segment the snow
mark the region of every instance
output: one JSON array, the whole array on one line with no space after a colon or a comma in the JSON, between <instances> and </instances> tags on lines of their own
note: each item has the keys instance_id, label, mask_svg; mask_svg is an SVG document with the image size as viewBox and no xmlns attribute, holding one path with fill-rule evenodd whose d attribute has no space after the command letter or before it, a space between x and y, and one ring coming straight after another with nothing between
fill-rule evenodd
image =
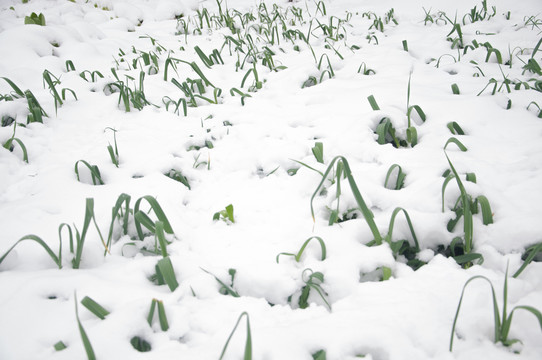
<instances>
[{"instance_id":1,"label":"snow","mask_svg":"<svg viewBox=\"0 0 542 360\"><path fill-rule=\"evenodd\" d=\"M315 55L302 39L293 43L281 37L279 44L266 44L255 28L250 31L258 50L271 49L277 72L257 62L260 90L248 91L255 79L252 72L240 86L252 63L236 71L237 54L224 42L231 30L214 26L194 34L198 10L218 14L216 0L38 1L1 0L0 5L0 76L10 79L22 90L30 89L47 113L42 122L26 124L28 109L26 99L0 100L0 115L16 119L15 135L28 149L28 164L17 142L12 151L0 147L0 256L24 235L36 234L57 252L59 224L67 223L82 231L86 198L93 198L95 219L103 236L108 235L112 209L120 193L131 195L131 208L145 194L156 198L173 227L167 248L180 287L172 291L149 280L160 257L144 255L142 248L154 247L154 235L138 240L132 217L127 236L117 224L108 256L93 223L89 226L80 269L72 269L66 229L62 238L62 269L58 269L40 245L24 240L0 263L0 359L86 359L73 304L88 295L111 313L102 321L79 303L79 316L98 359L218 359L240 314L249 313L254 359L307 359L323 348L328 359L420 359L540 359L542 333L536 318L526 311L515 311L509 338L523 341L513 348L493 343L493 316L490 286L479 279L468 285L456 329L453 352L448 351L451 328L463 286L470 277L481 274L493 282L500 308L507 265L511 276L521 265L524 248L541 241L542 122L532 101L542 106L542 94L532 88L491 93L493 84L478 96L490 78L529 82L532 87L541 76L522 70L541 37L541 29L524 23L542 11L539 0L516 2L488 0L488 8L497 7L494 18L461 25L465 44L490 42L512 66L501 64L482 47L462 53L446 40L452 25L441 22L423 24L426 11L437 17L440 10L459 21L478 3L474 0L446 1L382 1L324 0L327 16L316 15L316 2L275 0L282 12L294 6L303 10L304 23L286 24L307 34L311 17L327 25L331 16L350 20L344 24L345 39L327 42L313 20L310 42ZM395 208L408 210L421 249L416 258L427 263L415 272L401 255L396 260L389 245L369 246L374 237L362 216L329 226L329 212L337 207L336 184L324 181L327 192L314 197L314 222L311 213L311 199L329 163L340 154L348 160L356 182L384 237ZM481 214L474 215L474 251L483 255L484 263L466 269L436 251L464 233L462 220L451 233L446 227L459 192L455 179L448 184L442 212L442 175L449 167L442 147L452 135L469 149L463 153L451 143L445 151L459 174L476 173L477 183L462 181L471 197L487 196L495 222L484 226ZM169 68L167 81L163 81L167 56L196 63L212 84L223 90L217 105L198 98L196 107L188 107L187 116L163 105L165 95L176 101L185 95L171 80L200 79L186 62ZM134 50L158 55L159 74L145 74L144 91L151 105L126 112L118 94L103 89L116 80L111 68L130 88L139 87L140 63L133 69ZM518 278L508 277L508 311L518 304L542 308L542 264L533 261ZM389 117L401 139L406 137L408 75L411 105L419 105L428 117L425 122L413 114L419 144L397 149L390 144L378 145L374 131L383 117ZM297 305L307 275L305 269L325 274L322 286L332 309L312 290L307 309ZM72 89L58 109L41 76L46 69L60 80L57 90ZM243 357L246 332L243 318L223 358L235 359ZM152 299L163 300L170 328L162 332L156 316L150 327L147 318ZM404 189L384 188L387 170L398 163L406 174ZM325 52L336 76L311 87L301 88L310 75L319 79L327 64L325 56L320 70L316 65ZM222 3L222 10L257 13L259 1L232 0ZM392 7L398 24L384 24L384 33L369 28L374 20L362 15L370 11L383 18ZM79 159L98 166L105 185L92 185L91 175L81 163L79 182L73 168ZM346 179L341 181L340 214L358 206ZM219 49L224 63L207 68L193 49L197 44L206 55ZM397 216L392 240L413 239L402 212ZM299 260L278 253L296 253L312 235L324 239L328 256L322 261L319 242L312 240ZM236 269L233 288L241 297L222 295L214 275L230 286L229 269ZM236 222L213 221L213 214L232 204ZM151 343L152 351L140 354L129 342L136 335ZM44 13L46 26L24 25L25 15ZM164 175L173 168L188 178L191 189ZM106 146L116 144L113 132L115 128L120 167L113 165ZM0 127L1 145L13 136L14 124ZM322 141L324 164L317 162L310 148ZM97 70L105 77L86 82L78 74ZM446 125L455 120L467 135L453 135ZM0 79L0 95L15 93L6 80ZM190 23L190 33L184 37L176 17ZM382 266L392 269L392 278L381 282ZM366 98L372 94L381 109L374 112ZM357 72L362 62L376 73L367 75ZM229 91L234 87L250 95L243 100ZM52 348L59 340L68 346L63 351ZM66 71L66 60L71 60L77 71ZM460 96L451 93L454 82L459 86ZM213 99L212 85L203 96ZM542 65L541 50L533 57ZM366 37L373 31L379 43ZM402 40L407 40L409 52L403 50Z\"/></svg>"}]
</instances>

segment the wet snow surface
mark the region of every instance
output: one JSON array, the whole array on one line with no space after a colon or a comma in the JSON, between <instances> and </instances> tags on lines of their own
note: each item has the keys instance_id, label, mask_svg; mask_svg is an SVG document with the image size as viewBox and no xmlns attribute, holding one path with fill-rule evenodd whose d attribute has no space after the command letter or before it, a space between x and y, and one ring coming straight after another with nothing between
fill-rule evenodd
<instances>
[{"instance_id":1,"label":"wet snow surface","mask_svg":"<svg viewBox=\"0 0 542 360\"><path fill-rule=\"evenodd\" d=\"M523 341L512 348L494 343L493 306L489 284L477 279L467 287L454 339L454 352L448 352L452 323L464 283L472 276L483 275L492 281L500 308L507 263L510 276L521 266L524 249L542 240L542 76L522 68L532 58L542 65L542 51L534 51L541 37L542 9L538 0L516 2L488 0L486 19L473 22L465 15L476 5L479 12L484 4L475 1L400 1L325 0L319 6L314 1L269 2L265 8L255 1L231 0L221 4L222 12L233 16L237 34L225 25L215 1L0 1L0 76L11 80L22 92L29 90L44 109L43 122L28 122L29 102L0 78L0 144L12 139L11 150L0 147L0 256L22 237L33 233L58 253L60 224L69 224L74 234L84 229L86 198L94 199L94 217L89 223L79 269L72 269L68 225L62 227L62 270L35 240L22 241L0 264L0 359L87 359L75 314L75 293L79 301L79 318L98 359L218 359L240 314L249 314L254 359L313 359L312 355L323 349L328 359L540 359L542 333L536 318L526 311L515 312L509 338ZM392 213L399 207L408 211L420 249L415 258L426 264L415 271L385 243L373 246L374 234L363 217L347 179L343 179L337 205L336 166L318 190L322 174L337 155L343 156L382 236L387 236ZM464 269L443 252L455 237L464 238L463 220L447 229L460 192L457 181L451 180L445 192L442 210L444 171L451 169L443 151L445 144L454 135L468 150L463 152L453 142L445 149L467 192L474 199L481 195L490 200L493 224L484 225L482 213L473 214L473 252L483 255L484 262ZM146 195L156 199L169 221L167 250L179 286L173 291L152 281L161 255L148 253L155 249L155 237L146 227L140 239L132 215L136 201ZM508 278L508 312L517 304L542 308L542 266L534 261L517 278ZM397 148L390 143L379 145L375 131L382 118L388 118L400 140L407 140L407 106L418 105L426 115L425 123L414 109L410 125L417 131L418 143ZM115 201L123 193L131 196L128 231L125 236L120 218L115 220L107 255L95 225L107 243ZM234 334L224 358L243 358L246 337L245 317ZM150 327L147 321L152 299L162 300L170 328L163 332L156 314ZM395 219L391 240L414 240L402 211ZM323 282L313 278L324 298L312 287L304 310L299 300L311 272L323 275ZM394 190L393 175L384 187L389 167L397 163L405 173L404 187ZM80 302L87 295L111 313L102 321ZM104 185L94 185L89 168L78 162L79 180L73 168L80 159L98 167ZM278 253L297 253L307 238L318 236L324 241L327 252L323 261L319 241L313 238L299 259ZM147 104L140 111L128 97L128 113L119 88L136 98L143 91ZM43 79L45 69L50 75L62 102L55 111L54 95ZM129 343L136 336L151 344L151 352L139 352ZM25 16L43 13L46 25L25 25ZM139 207L154 223L158 219L145 199ZM240 296L224 295L214 275ZM107 147L118 148L118 167L113 164ZM206 67L195 46L217 63ZM311 149L323 145L323 163L318 162ZM464 48L449 20L458 19ZM452 134L447 124L457 122L465 134ZM174 169L190 187L165 175ZM233 207L234 222L223 218L230 203ZM329 226L329 217L336 210L341 221ZM53 346L61 340L68 348L56 352ZM380 110L373 110L368 97L374 96ZM466 180L467 173L475 173L476 182ZM185 116L181 97L189 104ZM389 270L390 280L378 281Z\"/></svg>"}]
</instances>

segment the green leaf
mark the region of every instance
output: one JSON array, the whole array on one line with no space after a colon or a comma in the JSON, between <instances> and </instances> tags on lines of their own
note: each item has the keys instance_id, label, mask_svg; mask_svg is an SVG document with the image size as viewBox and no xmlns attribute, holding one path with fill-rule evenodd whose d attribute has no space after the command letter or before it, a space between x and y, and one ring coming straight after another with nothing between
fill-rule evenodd
<instances>
[{"instance_id":1,"label":"green leaf","mask_svg":"<svg viewBox=\"0 0 542 360\"><path fill-rule=\"evenodd\" d=\"M458 85L455 83L451 85L451 88L454 95L460 95L460 91Z\"/></svg>"},{"instance_id":2,"label":"green leaf","mask_svg":"<svg viewBox=\"0 0 542 360\"><path fill-rule=\"evenodd\" d=\"M523 270L531 263L538 253L542 252L542 242L537 244L536 244L527 249L527 254L528 254L520 268L514 273L513 277L516 278L520 275Z\"/></svg>"},{"instance_id":3,"label":"green leaf","mask_svg":"<svg viewBox=\"0 0 542 360\"><path fill-rule=\"evenodd\" d=\"M75 307L76 317L79 329L80 334L87 356L88 360L96 360L96 357L93 349L87 334L86 333L79 318L78 311L78 307L77 296L78 295L74 294L75 300Z\"/></svg>"},{"instance_id":4,"label":"green leaf","mask_svg":"<svg viewBox=\"0 0 542 360\"><path fill-rule=\"evenodd\" d=\"M179 286L176 277L171 260L169 256L168 256L159 260L156 266L157 275L160 279L160 276L168 286L172 292Z\"/></svg>"},{"instance_id":5,"label":"green leaf","mask_svg":"<svg viewBox=\"0 0 542 360\"><path fill-rule=\"evenodd\" d=\"M488 225L493 223L493 216L491 208L488 200L486 196L481 195L476 198L476 199L480 205L481 209L482 209L483 223L484 225Z\"/></svg>"},{"instance_id":6,"label":"green leaf","mask_svg":"<svg viewBox=\"0 0 542 360\"><path fill-rule=\"evenodd\" d=\"M65 349L68 347L61 341L58 342L54 344L54 348L56 351L60 351Z\"/></svg>"},{"instance_id":7,"label":"green leaf","mask_svg":"<svg viewBox=\"0 0 542 360\"><path fill-rule=\"evenodd\" d=\"M326 360L326 354L325 350L320 350L313 354L312 355L313 360Z\"/></svg>"},{"instance_id":8,"label":"green leaf","mask_svg":"<svg viewBox=\"0 0 542 360\"><path fill-rule=\"evenodd\" d=\"M499 337L499 331L501 327L501 323L500 319L499 310L493 285L489 279L484 276L479 275L470 278L464 285L462 291L454 319L452 328L451 332L450 341L449 351L452 352L453 348L453 343L455 330L465 290L468 284L477 279L482 279L486 281L490 284L492 295L493 304L494 322L494 326L495 342L497 342Z\"/></svg>"},{"instance_id":9,"label":"green leaf","mask_svg":"<svg viewBox=\"0 0 542 360\"><path fill-rule=\"evenodd\" d=\"M233 297L237 297L236 298L240 297L239 293L235 291L232 287L228 285L221 280L215 275L208 271L200 267L203 271L209 274L215 278L217 282L221 285L221 289L224 289L227 294ZM233 274L232 276L232 281L233 279Z\"/></svg>"},{"instance_id":10,"label":"green leaf","mask_svg":"<svg viewBox=\"0 0 542 360\"><path fill-rule=\"evenodd\" d=\"M91 298L87 296L81 300L81 304L84 306L91 312L98 317L103 320L110 312L103 307Z\"/></svg>"},{"instance_id":11,"label":"green leaf","mask_svg":"<svg viewBox=\"0 0 542 360\"><path fill-rule=\"evenodd\" d=\"M135 349L140 352L148 352L152 350L151 344L142 338L138 336L135 336L131 338L130 342L134 349Z\"/></svg>"},{"instance_id":12,"label":"green leaf","mask_svg":"<svg viewBox=\"0 0 542 360\"><path fill-rule=\"evenodd\" d=\"M367 98L370 104L372 109L375 111L381 110L377 103L373 95L371 95Z\"/></svg>"},{"instance_id":13,"label":"green leaf","mask_svg":"<svg viewBox=\"0 0 542 360\"><path fill-rule=\"evenodd\" d=\"M230 341L234 334L240 322L245 315L246 317L246 322L247 332L243 360L252 360L252 342L251 331L250 327L249 316L247 312L243 312L239 317L236 323L225 344L221 354L218 360L222 360L225 354Z\"/></svg>"},{"instance_id":14,"label":"green leaf","mask_svg":"<svg viewBox=\"0 0 542 360\"><path fill-rule=\"evenodd\" d=\"M323 164L324 163L323 158L323 143L321 142L316 142L314 147L311 149L313 154L318 162Z\"/></svg>"},{"instance_id":15,"label":"green leaf","mask_svg":"<svg viewBox=\"0 0 542 360\"><path fill-rule=\"evenodd\" d=\"M60 270L62 267L62 260L61 255L62 243L60 238L59 253L58 257L45 242L39 237L35 235L30 234L23 237L16 242L0 259L0 265L8 255L19 243L23 241L30 240L34 241L41 245L58 267Z\"/></svg>"},{"instance_id":16,"label":"green leaf","mask_svg":"<svg viewBox=\"0 0 542 360\"><path fill-rule=\"evenodd\" d=\"M388 189L401 190L399 189L403 188L404 182L406 175L402 170L401 166L397 164L392 164L394 165L391 165L387 172L385 180L384 187ZM396 178L395 185L393 186L388 186L389 181L391 177L395 174L394 171L396 171Z\"/></svg>"}]
</instances>

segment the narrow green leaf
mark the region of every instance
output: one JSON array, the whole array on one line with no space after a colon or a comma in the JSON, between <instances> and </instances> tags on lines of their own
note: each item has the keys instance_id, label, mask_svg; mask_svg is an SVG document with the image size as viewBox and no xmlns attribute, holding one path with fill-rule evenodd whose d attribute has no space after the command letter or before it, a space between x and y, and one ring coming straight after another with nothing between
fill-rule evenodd
<instances>
[{"instance_id":1,"label":"narrow green leaf","mask_svg":"<svg viewBox=\"0 0 542 360\"><path fill-rule=\"evenodd\" d=\"M87 334L86 333L79 318L78 309L77 295L75 294L74 293L75 301L75 307L76 317L79 329L80 334L85 350L88 360L96 360L96 357L93 349Z\"/></svg>"},{"instance_id":2,"label":"narrow green leaf","mask_svg":"<svg viewBox=\"0 0 542 360\"><path fill-rule=\"evenodd\" d=\"M367 98L370 104L372 109L375 111L381 110L377 103L373 95L371 95Z\"/></svg>"},{"instance_id":3,"label":"narrow green leaf","mask_svg":"<svg viewBox=\"0 0 542 360\"><path fill-rule=\"evenodd\" d=\"M316 142L314 147L311 149L313 154L318 162L323 164L324 163L323 158L323 143L321 142Z\"/></svg>"},{"instance_id":4,"label":"narrow green leaf","mask_svg":"<svg viewBox=\"0 0 542 360\"><path fill-rule=\"evenodd\" d=\"M538 253L542 252L542 242L537 244L536 244L527 249L528 254L520 268L514 273L513 277L516 278L520 275L523 270L531 263Z\"/></svg>"},{"instance_id":5,"label":"narrow green leaf","mask_svg":"<svg viewBox=\"0 0 542 360\"><path fill-rule=\"evenodd\" d=\"M23 241L30 240L37 242L49 255L58 267L60 269L62 268L61 249L62 245L61 238L60 240L59 251L59 255L57 256L45 242L39 237L35 235L26 235L17 241L0 259L0 265L8 255L19 243Z\"/></svg>"},{"instance_id":6,"label":"narrow green leaf","mask_svg":"<svg viewBox=\"0 0 542 360\"><path fill-rule=\"evenodd\" d=\"M488 200L486 196L481 195L476 198L476 199L480 205L482 212L483 219L483 223L484 225L488 225L493 223L493 216L491 208Z\"/></svg>"},{"instance_id":7,"label":"narrow green leaf","mask_svg":"<svg viewBox=\"0 0 542 360\"><path fill-rule=\"evenodd\" d=\"M158 300L157 304L159 308L157 308L160 325L162 331L167 331L169 328L169 326L164 306L162 301Z\"/></svg>"},{"instance_id":8,"label":"narrow green leaf","mask_svg":"<svg viewBox=\"0 0 542 360\"><path fill-rule=\"evenodd\" d=\"M84 306L91 312L98 317L103 320L110 312L103 307L90 297L87 296L81 300L81 304Z\"/></svg>"},{"instance_id":9,"label":"narrow green leaf","mask_svg":"<svg viewBox=\"0 0 542 360\"><path fill-rule=\"evenodd\" d=\"M176 277L170 257L169 256L163 258L159 260L156 266L157 274L158 272L168 286L172 292L179 286Z\"/></svg>"},{"instance_id":10,"label":"narrow green leaf","mask_svg":"<svg viewBox=\"0 0 542 360\"><path fill-rule=\"evenodd\" d=\"M225 354L230 341L234 334L240 322L245 315L246 317L246 321L247 333L246 338L244 355L243 360L252 360L252 342L251 331L250 327L249 316L247 312L243 312L239 317L236 323L225 344L221 354L218 360L222 360Z\"/></svg>"},{"instance_id":11,"label":"narrow green leaf","mask_svg":"<svg viewBox=\"0 0 542 360\"><path fill-rule=\"evenodd\" d=\"M468 284L474 280L478 279L482 279L488 282L491 288L492 294L494 318L495 342L498 342L499 330L501 326L499 311L497 302L495 292L493 285L489 279L484 276L479 275L470 278L464 285L463 287L458 305L454 319L450 338L450 342L449 351L452 352L453 348L453 344L455 329L457 322L465 290Z\"/></svg>"}]
</instances>

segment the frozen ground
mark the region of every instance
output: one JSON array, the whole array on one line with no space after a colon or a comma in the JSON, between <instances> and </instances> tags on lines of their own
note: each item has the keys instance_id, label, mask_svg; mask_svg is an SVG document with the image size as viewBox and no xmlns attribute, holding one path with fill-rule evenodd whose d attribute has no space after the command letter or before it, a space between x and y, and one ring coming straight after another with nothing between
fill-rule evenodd
<instances>
[{"instance_id":1,"label":"frozen ground","mask_svg":"<svg viewBox=\"0 0 542 360\"><path fill-rule=\"evenodd\" d=\"M267 3L270 25L266 30L265 9L254 0L223 1L221 10L232 15L240 34L220 25L216 1L78 0L27 1L0 0L0 75L34 94L48 116L27 125L28 101L0 78L1 145L14 136L26 146L28 163L24 162L20 144L14 140L12 151L0 147L0 256L25 235L36 234L56 253L61 223L83 230L86 198L94 199L95 222L107 241L114 203L122 192L131 195L131 205L147 194L157 199L173 229L167 248L179 286L173 291L150 280L162 255L146 255L142 247L152 250L156 239L150 231L142 243L131 215L128 234L123 236L121 222L116 220L109 254L104 257L104 246L92 220L86 236L80 269L73 269L66 226L62 229L62 270L35 241L22 241L0 264L0 359L87 359L75 313L75 298L91 297L111 313L102 321L79 303L79 317L98 359L218 359L241 312L249 313L254 359L310 359L321 349L329 359L352 359L361 354L367 359L541 359L542 330L533 314L518 310L514 315L509 337L523 341L512 348L493 343L494 325L490 286L479 279L468 286L455 333L453 353L448 350L453 319L464 283L473 275L484 275L492 281L500 308L507 263L512 275L521 265L524 248L541 241L542 123L537 106L542 106L541 75L522 68L532 58L542 65L542 50L534 51L542 35L542 8L539 0L489 1L486 19L472 23L466 15L483 4L474 0L446 1L396 1L326 0L322 3L302 1ZM394 257L389 245L369 246L375 238L363 216L328 226L330 211L338 206L332 174L314 198L315 221L311 215L311 198L323 176L299 161L323 173L336 155L344 155L382 236L386 236L392 211L399 206L409 213L421 249L416 258L428 264L414 271L403 256ZM484 226L481 213L473 215L473 252L483 255L484 262L464 269L452 258L436 253L465 233L462 219L451 232L446 229L460 192L456 180L449 181L442 206L443 173L451 168L442 149L452 135L469 149L463 153L452 143L446 151L471 197L483 195L490 201L494 223ZM508 278L508 311L517 304L542 308L542 264L533 261L517 278ZM408 75L411 105L420 105L427 117L425 123L412 111L412 124L418 133L418 145L397 148L378 144L375 130L381 119L388 116L401 139L406 139ZM191 98L172 82L202 79L189 63L194 62L209 82L202 95L218 105L196 96L186 115L163 101ZM144 95L151 105L127 110L111 82L140 91L140 71L144 72ZM309 273L306 268L325 275L321 288L331 310L315 290L311 290L307 308L301 309L298 302ZM243 319L223 358L243 358L246 329ZM162 331L156 315L151 327L146 320L152 299L162 299L170 329ZM403 188L397 191L384 186L389 167L398 163L406 174ZM342 179L339 215L358 207L347 180ZM310 243L298 262L280 252L296 253L308 237L321 236L328 251L323 261L317 240ZM55 112L55 99L42 77L46 69L59 80L56 90L66 96ZM396 219L392 240L413 239L402 212ZM89 169L79 162L80 182L73 168L79 159L98 167L105 185L93 185ZM224 62L207 67L195 51L196 45L208 56L217 48ZM230 269L236 270L232 288L240 297L220 294L221 284L203 268L231 286ZM235 223L213 219L214 214L233 204ZM137 352L129 341L136 336L150 343L151 352ZM23 24L32 12L45 15L45 26ZM440 12L459 23L464 49L453 43L459 34ZM113 165L106 146L115 144L115 133L120 166ZM191 188L164 175L173 169L185 176ZM311 150L317 142L323 144L323 163L318 163ZM141 53L155 54L157 71L145 63ZM466 135L452 134L446 124L456 121ZM392 271L390 280L378 281L384 268ZM367 98L373 95L381 110L373 110ZM476 183L465 180L466 173L476 173ZM230 38L244 41L238 52ZM53 348L60 340L67 348L58 352ZM312 77L320 84L301 88ZM208 10L210 27L202 16L204 8ZM451 84L457 84L461 94L453 94ZM66 67L70 59L76 70Z\"/></svg>"}]
</instances>

